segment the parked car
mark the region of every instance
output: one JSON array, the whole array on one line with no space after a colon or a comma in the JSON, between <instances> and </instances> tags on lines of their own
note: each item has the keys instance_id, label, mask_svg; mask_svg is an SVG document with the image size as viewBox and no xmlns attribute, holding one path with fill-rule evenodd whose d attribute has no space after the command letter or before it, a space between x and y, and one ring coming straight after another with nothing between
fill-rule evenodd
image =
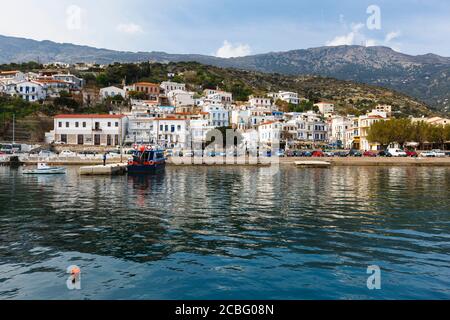
<instances>
[{"instance_id":1,"label":"parked car","mask_svg":"<svg viewBox=\"0 0 450 320\"><path fill-rule=\"evenodd\" d=\"M280 150L276 152L275 155L275 156L280 157L285 157L285 152L282 150Z\"/></svg>"},{"instance_id":2,"label":"parked car","mask_svg":"<svg viewBox=\"0 0 450 320\"><path fill-rule=\"evenodd\" d=\"M407 153L400 149L392 148L391 148L386 151L393 157L407 157Z\"/></svg>"},{"instance_id":3,"label":"parked car","mask_svg":"<svg viewBox=\"0 0 450 320\"><path fill-rule=\"evenodd\" d=\"M59 153L59 157L76 157L77 155L77 154L69 150L65 150Z\"/></svg>"},{"instance_id":4,"label":"parked car","mask_svg":"<svg viewBox=\"0 0 450 320\"><path fill-rule=\"evenodd\" d=\"M431 151L435 154L435 157L446 157L445 151L444 153L443 151L439 149L436 149Z\"/></svg>"},{"instance_id":5,"label":"parked car","mask_svg":"<svg viewBox=\"0 0 450 320\"><path fill-rule=\"evenodd\" d=\"M55 156L55 153L52 152L48 150L41 150L38 155L39 157L44 158L49 158Z\"/></svg>"},{"instance_id":6,"label":"parked car","mask_svg":"<svg viewBox=\"0 0 450 320\"><path fill-rule=\"evenodd\" d=\"M325 152L325 156L328 157L335 157L335 153L333 152Z\"/></svg>"},{"instance_id":7,"label":"parked car","mask_svg":"<svg viewBox=\"0 0 450 320\"><path fill-rule=\"evenodd\" d=\"M418 157L418 153L415 151L406 149L405 152L407 155L407 157Z\"/></svg>"},{"instance_id":8,"label":"parked car","mask_svg":"<svg viewBox=\"0 0 450 320\"><path fill-rule=\"evenodd\" d=\"M363 153L363 157L377 157L378 154L376 152L372 151L367 151Z\"/></svg>"},{"instance_id":9,"label":"parked car","mask_svg":"<svg viewBox=\"0 0 450 320\"><path fill-rule=\"evenodd\" d=\"M436 157L436 154L432 151L424 151L426 152L422 152L420 155L421 157L428 158L432 158Z\"/></svg>"},{"instance_id":10,"label":"parked car","mask_svg":"<svg viewBox=\"0 0 450 320\"><path fill-rule=\"evenodd\" d=\"M337 152L335 155L338 157L348 157L349 155L349 151L339 151L341 152Z\"/></svg>"},{"instance_id":11,"label":"parked car","mask_svg":"<svg viewBox=\"0 0 450 320\"><path fill-rule=\"evenodd\" d=\"M392 155L386 151L384 150L383 150L378 153L378 157L392 157Z\"/></svg>"},{"instance_id":12,"label":"parked car","mask_svg":"<svg viewBox=\"0 0 450 320\"><path fill-rule=\"evenodd\" d=\"M299 156L302 157L312 157L312 152L308 151L302 151Z\"/></svg>"},{"instance_id":13,"label":"parked car","mask_svg":"<svg viewBox=\"0 0 450 320\"><path fill-rule=\"evenodd\" d=\"M319 150L320 151L315 151L312 153L312 157L325 157L325 153L324 152Z\"/></svg>"},{"instance_id":14,"label":"parked car","mask_svg":"<svg viewBox=\"0 0 450 320\"><path fill-rule=\"evenodd\" d=\"M349 156L354 157L362 157L363 155L360 151L356 150L352 149L354 150L352 150L349 152Z\"/></svg>"}]
</instances>

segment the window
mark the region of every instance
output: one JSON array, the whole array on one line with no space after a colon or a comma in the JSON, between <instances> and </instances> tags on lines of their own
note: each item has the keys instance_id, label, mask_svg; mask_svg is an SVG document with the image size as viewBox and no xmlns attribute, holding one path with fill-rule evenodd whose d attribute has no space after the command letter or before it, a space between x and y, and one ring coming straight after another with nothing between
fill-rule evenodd
<instances>
[{"instance_id":1,"label":"window","mask_svg":"<svg viewBox=\"0 0 450 320\"><path fill-rule=\"evenodd\" d=\"M119 122L115 122L115 127L119 127Z\"/></svg>"},{"instance_id":2,"label":"window","mask_svg":"<svg viewBox=\"0 0 450 320\"><path fill-rule=\"evenodd\" d=\"M58 122L58 127L61 128L62 128L62 122Z\"/></svg>"},{"instance_id":3,"label":"window","mask_svg":"<svg viewBox=\"0 0 450 320\"><path fill-rule=\"evenodd\" d=\"M177 130L180 131L181 131L181 125L178 125Z\"/></svg>"},{"instance_id":4,"label":"window","mask_svg":"<svg viewBox=\"0 0 450 320\"><path fill-rule=\"evenodd\" d=\"M160 125L160 131L163 131L163 125Z\"/></svg>"},{"instance_id":5,"label":"window","mask_svg":"<svg viewBox=\"0 0 450 320\"><path fill-rule=\"evenodd\" d=\"M83 122L83 128L86 128L86 122Z\"/></svg>"},{"instance_id":6,"label":"window","mask_svg":"<svg viewBox=\"0 0 450 320\"><path fill-rule=\"evenodd\" d=\"M75 127L78 128L79 126L79 122L75 122Z\"/></svg>"},{"instance_id":7,"label":"window","mask_svg":"<svg viewBox=\"0 0 450 320\"><path fill-rule=\"evenodd\" d=\"M107 126L108 124L108 127L111 127L111 122L108 122Z\"/></svg>"},{"instance_id":8,"label":"window","mask_svg":"<svg viewBox=\"0 0 450 320\"><path fill-rule=\"evenodd\" d=\"M66 122L66 128L69 128L70 127L70 123L68 122Z\"/></svg>"},{"instance_id":9,"label":"window","mask_svg":"<svg viewBox=\"0 0 450 320\"><path fill-rule=\"evenodd\" d=\"M175 125L172 125L171 128L171 132L175 132Z\"/></svg>"}]
</instances>

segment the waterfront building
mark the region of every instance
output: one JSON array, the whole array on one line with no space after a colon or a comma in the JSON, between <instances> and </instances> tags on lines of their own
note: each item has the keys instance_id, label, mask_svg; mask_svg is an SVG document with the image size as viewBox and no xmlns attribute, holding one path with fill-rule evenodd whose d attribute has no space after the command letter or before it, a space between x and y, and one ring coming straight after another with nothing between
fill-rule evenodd
<instances>
[{"instance_id":1,"label":"waterfront building","mask_svg":"<svg viewBox=\"0 0 450 320\"><path fill-rule=\"evenodd\" d=\"M271 121L267 122L264 122L258 125L258 134L259 142L264 145L268 147L270 147L276 144L279 144L281 139L281 134L283 126L284 125L280 122L276 121Z\"/></svg>"},{"instance_id":2,"label":"waterfront building","mask_svg":"<svg viewBox=\"0 0 450 320\"><path fill-rule=\"evenodd\" d=\"M347 148L357 149L363 151L376 151L381 149L381 145L378 143L372 143L367 140L368 132L371 126L375 123L381 121L386 121L389 119L386 112L381 112L376 110L372 110L372 112L366 114L359 117L355 117L353 120L353 125L347 130L348 134L347 139Z\"/></svg>"},{"instance_id":3,"label":"waterfront building","mask_svg":"<svg viewBox=\"0 0 450 320\"><path fill-rule=\"evenodd\" d=\"M118 146L124 140L128 125L128 117L124 115L118 115L82 114L78 115L74 114L64 114L55 116L54 121L54 140L63 144L69 145L92 146Z\"/></svg>"},{"instance_id":4,"label":"waterfront building","mask_svg":"<svg viewBox=\"0 0 450 320\"><path fill-rule=\"evenodd\" d=\"M182 150L186 148L187 146L189 130L189 120L183 119L173 118L167 117L169 118L154 118L154 137L156 137L156 143L160 146L173 149Z\"/></svg>"},{"instance_id":5,"label":"waterfront building","mask_svg":"<svg viewBox=\"0 0 450 320\"><path fill-rule=\"evenodd\" d=\"M353 116L333 116L329 121L329 142L333 145L338 148L343 148L348 145L348 137L347 132L353 125Z\"/></svg>"},{"instance_id":6,"label":"waterfront building","mask_svg":"<svg viewBox=\"0 0 450 320\"><path fill-rule=\"evenodd\" d=\"M328 142L328 124L323 120L321 116L316 113L312 111L310 111L303 113L289 113L285 116L290 119L290 123L295 122L297 127L297 140L313 144L323 144Z\"/></svg>"}]
</instances>

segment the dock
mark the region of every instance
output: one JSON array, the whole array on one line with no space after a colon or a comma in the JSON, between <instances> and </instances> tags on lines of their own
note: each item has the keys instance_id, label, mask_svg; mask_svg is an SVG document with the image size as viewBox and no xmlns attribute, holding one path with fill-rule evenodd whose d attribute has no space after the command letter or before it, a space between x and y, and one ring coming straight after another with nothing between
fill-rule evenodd
<instances>
[{"instance_id":1,"label":"dock","mask_svg":"<svg viewBox=\"0 0 450 320\"><path fill-rule=\"evenodd\" d=\"M316 168L329 168L331 165L331 163L326 161L295 161L295 165L299 167Z\"/></svg>"},{"instance_id":2,"label":"dock","mask_svg":"<svg viewBox=\"0 0 450 320\"><path fill-rule=\"evenodd\" d=\"M127 164L125 163L120 163L116 164L108 164L104 166L103 165L89 166L80 167L79 170L79 174L82 175L90 176L95 175L121 175L126 173L127 169Z\"/></svg>"}]
</instances>

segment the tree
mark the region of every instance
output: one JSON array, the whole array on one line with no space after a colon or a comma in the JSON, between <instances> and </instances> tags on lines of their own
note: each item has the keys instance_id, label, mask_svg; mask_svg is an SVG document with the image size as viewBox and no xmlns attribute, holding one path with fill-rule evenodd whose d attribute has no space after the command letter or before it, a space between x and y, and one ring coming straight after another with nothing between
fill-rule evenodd
<instances>
[{"instance_id":1,"label":"tree","mask_svg":"<svg viewBox=\"0 0 450 320\"><path fill-rule=\"evenodd\" d=\"M392 126L391 121L378 121L371 126L368 131L367 140L372 143L379 143L385 148L391 144L393 139L392 134Z\"/></svg>"}]
</instances>

